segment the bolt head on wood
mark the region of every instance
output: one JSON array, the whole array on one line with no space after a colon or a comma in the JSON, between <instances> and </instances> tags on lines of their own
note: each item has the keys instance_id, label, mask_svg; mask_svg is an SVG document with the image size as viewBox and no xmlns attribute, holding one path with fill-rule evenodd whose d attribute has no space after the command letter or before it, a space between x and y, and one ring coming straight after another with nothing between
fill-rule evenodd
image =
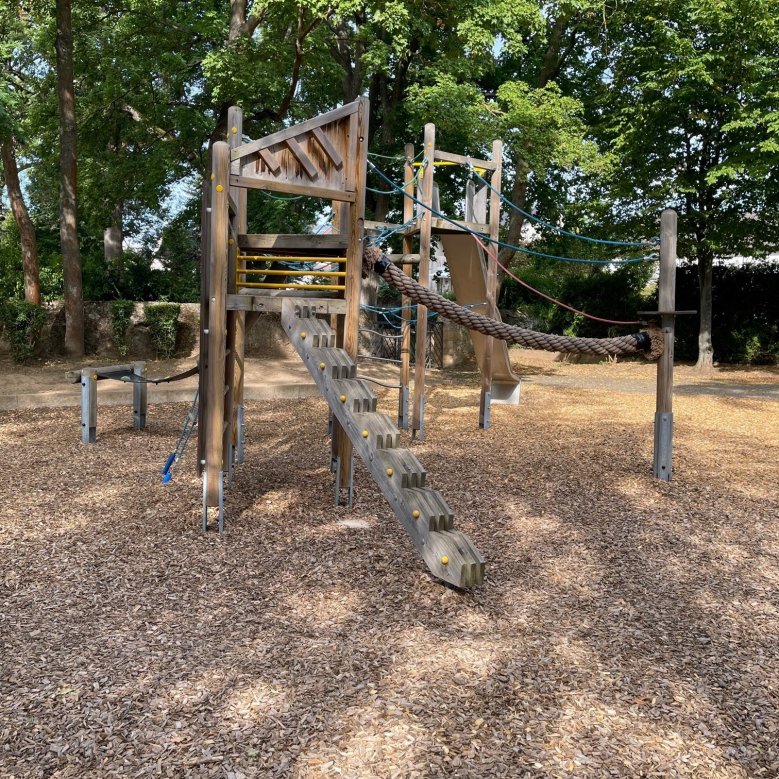
<instances>
[{"instance_id":1,"label":"bolt head on wood","mask_svg":"<svg viewBox=\"0 0 779 779\"><path fill-rule=\"evenodd\" d=\"M303 340L307 337L307 333L306 331L302 331L300 334L301 339L303 339Z\"/></svg>"},{"instance_id":2,"label":"bolt head on wood","mask_svg":"<svg viewBox=\"0 0 779 779\"><path fill-rule=\"evenodd\" d=\"M218 192L222 192L224 188L222 185L217 185L216 187L216 191Z\"/></svg>"},{"instance_id":3,"label":"bolt head on wood","mask_svg":"<svg viewBox=\"0 0 779 779\"><path fill-rule=\"evenodd\" d=\"M414 519L418 519L420 516L420 512L419 510L415 510L412 512L412 516Z\"/></svg>"},{"instance_id":4,"label":"bolt head on wood","mask_svg":"<svg viewBox=\"0 0 779 779\"><path fill-rule=\"evenodd\" d=\"M340 402L345 403L347 399L346 395L342 394L339 398Z\"/></svg>"},{"instance_id":5,"label":"bolt head on wood","mask_svg":"<svg viewBox=\"0 0 779 779\"><path fill-rule=\"evenodd\" d=\"M231 129L231 133L233 134L237 134L238 130L237 131L237 127L232 127Z\"/></svg>"},{"instance_id":6,"label":"bolt head on wood","mask_svg":"<svg viewBox=\"0 0 779 779\"><path fill-rule=\"evenodd\" d=\"M325 370L326 366L327 365L323 362L322 361L319 365L320 370Z\"/></svg>"},{"instance_id":7,"label":"bolt head on wood","mask_svg":"<svg viewBox=\"0 0 779 779\"><path fill-rule=\"evenodd\" d=\"M449 559L447 555L443 555L441 558L441 562L443 565L447 565L449 563Z\"/></svg>"},{"instance_id":8,"label":"bolt head on wood","mask_svg":"<svg viewBox=\"0 0 779 779\"><path fill-rule=\"evenodd\" d=\"M393 470L392 468L387 468L386 471L386 475L389 477L393 476L394 471Z\"/></svg>"},{"instance_id":9,"label":"bolt head on wood","mask_svg":"<svg viewBox=\"0 0 779 779\"><path fill-rule=\"evenodd\" d=\"M367 439L369 436L369 432L367 429L362 431L362 436Z\"/></svg>"}]
</instances>

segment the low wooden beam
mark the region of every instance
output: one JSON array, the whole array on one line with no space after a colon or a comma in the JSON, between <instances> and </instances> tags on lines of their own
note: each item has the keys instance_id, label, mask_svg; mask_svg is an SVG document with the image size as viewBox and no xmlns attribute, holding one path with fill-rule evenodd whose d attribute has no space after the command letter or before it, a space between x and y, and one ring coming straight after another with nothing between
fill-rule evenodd
<instances>
[{"instance_id":1,"label":"low wooden beam","mask_svg":"<svg viewBox=\"0 0 779 779\"><path fill-rule=\"evenodd\" d=\"M356 196L354 191L334 189L303 184L297 184L281 181L275 181L247 176L230 175L230 186L250 188L313 197L349 202L354 202Z\"/></svg>"}]
</instances>

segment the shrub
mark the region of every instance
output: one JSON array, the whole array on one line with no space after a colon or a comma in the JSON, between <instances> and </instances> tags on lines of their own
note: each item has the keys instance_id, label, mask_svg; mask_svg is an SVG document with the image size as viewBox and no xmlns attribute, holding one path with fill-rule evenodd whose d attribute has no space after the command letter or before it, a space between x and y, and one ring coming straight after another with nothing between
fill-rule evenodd
<instances>
[{"instance_id":1,"label":"shrub","mask_svg":"<svg viewBox=\"0 0 779 779\"><path fill-rule=\"evenodd\" d=\"M5 301L0 308L0 318L8 341L10 345L12 357L15 362L21 363L29 359L32 355L39 339L46 320L46 312L43 308L21 300L12 300Z\"/></svg>"},{"instance_id":2,"label":"shrub","mask_svg":"<svg viewBox=\"0 0 779 779\"><path fill-rule=\"evenodd\" d=\"M171 358L175 351L178 322L181 306L175 303L162 303L147 306L145 312L145 320L151 331L152 342L159 356L166 358Z\"/></svg>"},{"instance_id":3,"label":"shrub","mask_svg":"<svg viewBox=\"0 0 779 779\"><path fill-rule=\"evenodd\" d=\"M127 357L129 349L129 345L127 336L131 318L134 310L135 302L128 300L114 300L111 305L112 333L113 341L121 358Z\"/></svg>"}]
</instances>

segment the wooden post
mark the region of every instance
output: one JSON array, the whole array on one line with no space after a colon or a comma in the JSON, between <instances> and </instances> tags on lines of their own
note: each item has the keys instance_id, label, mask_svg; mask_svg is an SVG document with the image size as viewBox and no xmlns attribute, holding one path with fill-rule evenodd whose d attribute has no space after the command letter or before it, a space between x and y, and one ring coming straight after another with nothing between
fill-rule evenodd
<instances>
[{"instance_id":1,"label":"wooden post","mask_svg":"<svg viewBox=\"0 0 779 779\"><path fill-rule=\"evenodd\" d=\"M202 476L205 465L205 443L206 439L205 428L205 413L208 390L208 331L209 309L210 260L211 244L210 236L211 230L211 195L212 185L210 180L211 172L211 152L209 151L202 187L201 207L200 268L201 273L200 290L200 319L199 326L200 336L198 388L198 413L196 470L198 476Z\"/></svg>"},{"instance_id":2,"label":"wooden post","mask_svg":"<svg viewBox=\"0 0 779 779\"><path fill-rule=\"evenodd\" d=\"M500 196L502 172L502 141L494 140L492 150L492 158L496 165L491 177L491 181L489 222L490 226L491 250L497 253L498 249L496 242L499 238L500 214ZM484 360L480 398L479 427L483 429L488 429L490 425L490 408L492 391L494 339L488 335L485 339ZM497 264L495 260L489 253L484 253L487 266L486 288L487 296L487 316L493 319L497 318Z\"/></svg>"},{"instance_id":3,"label":"wooden post","mask_svg":"<svg viewBox=\"0 0 779 779\"><path fill-rule=\"evenodd\" d=\"M369 105L367 98L360 98L357 112L351 116L349 128L350 138L350 148L355 151L350 163L352 167L350 181L355 193L355 200L349 207L349 226L345 286L345 298L347 307L343 327L343 348L356 363L359 343L360 291L362 279L362 258L364 242L364 223ZM337 482L341 488L348 489L350 506L352 497L353 457L352 443L340 425L334 425L338 435L338 455L340 464Z\"/></svg>"},{"instance_id":4,"label":"wooden post","mask_svg":"<svg viewBox=\"0 0 779 779\"><path fill-rule=\"evenodd\" d=\"M654 445L653 472L656 478L670 481L672 474L673 431L673 382L676 268L677 214L673 209L665 209L661 215L660 266L658 288L658 306L661 324L665 340L665 349L657 363L657 383L656 410L654 422Z\"/></svg>"},{"instance_id":5,"label":"wooden post","mask_svg":"<svg viewBox=\"0 0 779 779\"><path fill-rule=\"evenodd\" d=\"M398 406L398 428L408 431L409 423L409 394L410 372L411 332L412 311L410 298L402 296L401 300L402 312L401 340L400 361L400 382ZM405 144L404 191L414 197L414 144ZM403 210L403 223L408 222L414 215L415 203L408 197L404 197ZM411 254L413 248L411 236L404 236L402 243L403 254ZM408 276L412 276L412 264L404 263L403 272Z\"/></svg>"},{"instance_id":6,"label":"wooden post","mask_svg":"<svg viewBox=\"0 0 779 779\"><path fill-rule=\"evenodd\" d=\"M82 368L81 375L81 437L82 443L94 443L96 439L97 407L97 375L95 369L91 367Z\"/></svg>"},{"instance_id":7,"label":"wooden post","mask_svg":"<svg viewBox=\"0 0 779 779\"><path fill-rule=\"evenodd\" d=\"M246 311L231 311L228 316L234 317L233 329L234 334L233 351L234 369L232 443L235 461L240 464L244 462L244 399L245 363ZM234 218L235 232L240 235L247 232L247 190L243 187L230 187L230 195L236 205L237 212ZM241 145L243 134L243 117L241 108L233 105L228 112L228 144L231 150ZM232 292L236 291L235 277L228 279L228 287ZM234 262L238 247L236 242L231 248L232 258ZM240 165L238 161L234 173L240 174Z\"/></svg>"},{"instance_id":8,"label":"wooden post","mask_svg":"<svg viewBox=\"0 0 779 779\"><path fill-rule=\"evenodd\" d=\"M419 284L427 288L430 282L430 261L433 214L428 210L433 203L435 140L435 125L429 122L424 129L424 155L425 163L420 174L422 181L420 189L420 199L426 207L421 215L420 239ZM412 421L412 438L424 439L424 411L425 371L427 347L427 308L419 304L416 309L416 330L413 416Z\"/></svg>"},{"instance_id":9,"label":"wooden post","mask_svg":"<svg viewBox=\"0 0 779 779\"><path fill-rule=\"evenodd\" d=\"M133 424L135 429L141 430L146 428L148 385L144 380L133 382ZM136 362L133 366L132 373L142 379L145 377L146 371L144 362Z\"/></svg>"},{"instance_id":10,"label":"wooden post","mask_svg":"<svg viewBox=\"0 0 779 779\"><path fill-rule=\"evenodd\" d=\"M210 259L208 297L209 310L207 340L208 346L208 380L204 423L206 475L205 506L219 506L221 502L221 485L223 465L223 438L224 430L226 308L229 224L228 199L230 152L226 142L216 142L212 148L212 162L210 232Z\"/></svg>"}]
</instances>

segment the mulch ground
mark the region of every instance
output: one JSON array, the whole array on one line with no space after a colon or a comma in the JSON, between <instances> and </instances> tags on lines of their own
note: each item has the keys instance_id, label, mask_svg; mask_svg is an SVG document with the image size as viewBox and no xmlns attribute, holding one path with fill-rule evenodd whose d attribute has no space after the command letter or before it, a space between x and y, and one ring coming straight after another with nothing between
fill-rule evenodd
<instances>
[{"instance_id":1,"label":"mulch ground","mask_svg":"<svg viewBox=\"0 0 779 779\"><path fill-rule=\"evenodd\" d=\"M333 508L323 401L249 403L246 463L238 469L227 499L228 533L199 532L199 484L192 472L194 446L165 487L159 474L186 413L185 405L152 406L147 432L132 432L129 408L101 408L96 446L80 445L78 408L0 413L0 773L4 777L582 777L775 777L779 775L779 419L777 401L737 397L681 396L676 403L675 479L668 484L651 478L653 397L645 395L525 384L520 407L494 407L492 430L479 432L475 386L437 388L428 395L427 441L412 447L455 512L456 528L468 533L487 559L487 582L475 593L450 590L431 580L361 465L357 468L355 509ZM395 400L387 395L380 405L392 415Z\"/></svg>"}]
</instances>

